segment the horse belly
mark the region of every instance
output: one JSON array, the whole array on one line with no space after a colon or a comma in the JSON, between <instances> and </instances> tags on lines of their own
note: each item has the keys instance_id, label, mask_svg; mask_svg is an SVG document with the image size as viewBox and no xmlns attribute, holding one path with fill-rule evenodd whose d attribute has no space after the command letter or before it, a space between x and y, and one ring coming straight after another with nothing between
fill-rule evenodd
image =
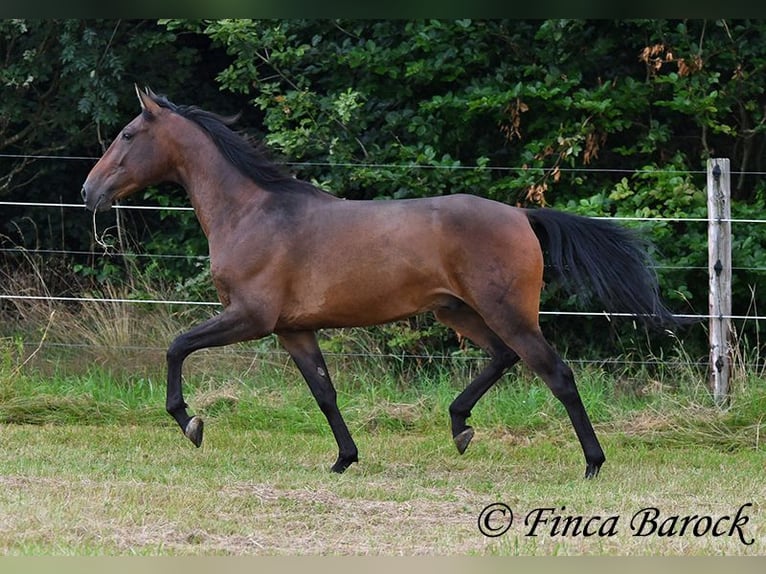
<instances>
[{"instance_id":1,"label":"horse belly","mask_svg":"<svg viewBox=\"0 0 766 574\"><path fill-rule=\"evenodd\" d=\"M411 316L440 306L452 296L437 260L426 261L416 257L386 256L370 257L369 251L366 257L354 257L353 253L339 254L316 271L305 275L290 288L281 313L280 324L294 328L315 329L333 327L350 327L380 324Z\"/></svg>"}]
</instances>

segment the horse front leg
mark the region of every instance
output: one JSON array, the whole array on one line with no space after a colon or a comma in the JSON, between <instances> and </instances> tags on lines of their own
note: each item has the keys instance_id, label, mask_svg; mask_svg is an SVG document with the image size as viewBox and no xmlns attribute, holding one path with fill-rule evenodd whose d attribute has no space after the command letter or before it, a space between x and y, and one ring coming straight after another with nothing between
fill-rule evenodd
<instances>
[{"instance_id":1,"label":"horse front leg","mask_svg":"<svg viewBox=\"0 0 766 574\"><path fill-rule=\"evenodd\" d=\"M185 435L195 446L200 447L203 439L203 420L198 416L190 416L186 410L188 406L184 400L182 389L182 366L185 359L193 352L205 348L221 346L265 336L251 320L229 307L222 313L178 336L171 344L167 352L167 385L166 410L176 421Z\"/></svg>"},{"instance_id":2,"label":"horse front leg","mask_svg":"<svg viewBox=\"0 0 766 574\"><path fill-rule=\"evenodd\" d=\"M353 463L358 461L358 450L337 405L336 392L332 384L328 370L316 339L315 333L306 331L277 334L281 343L291 356L301 372L320 408L329 423L339 449L338 459L330 470L337 473L342 473Z\"/></svg>"}]
</instances>

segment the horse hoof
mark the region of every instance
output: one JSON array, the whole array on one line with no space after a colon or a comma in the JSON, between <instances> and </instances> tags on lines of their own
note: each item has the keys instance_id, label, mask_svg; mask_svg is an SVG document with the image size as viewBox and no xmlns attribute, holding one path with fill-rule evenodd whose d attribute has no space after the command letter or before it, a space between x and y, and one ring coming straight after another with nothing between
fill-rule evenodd
<instances>
[{"instance_id":1,"label":"horse hoof","mask_svg":"<svg viewBox=\"0 0 766 574\"><path fill-rule=\"evenodd\" d=\"M358 455L353 455L348 457L339 457L335 463L331 468L331 471L335 473L340 474L344 473L347 468L353 463L358 461Z\"/></svg>"},{"instance_id":2,"label":"horse hoof","mask_svg":"<svg viewBox=\"0 0 766 574\"><path fill-rule=\"evenodd\" d=\"M468 427L457 435L453 439L458 450L461 455L464 453L471 441L474 435L474 430L472 427Z\"/></svg>"},{"instance_id":3,"label":"horse hoof","mask_svg":"<svg viewBox=\"0 0 766 574\"><path fill-rule=\"evenodd\" d=\"M597 477L599 473L600 469L600 465L592 464L588 463L586 467L585 475L585 479L593 479Z\"/></svg>"},{"instance_id":4,"label":"horse hoof","mask_svg":"<svg viewBox=\"0 0 766 574\"><path fill-rule=\"evenodd\" d=\"M195 415L188 423L184 432L185 436L197 447L200 448L203 438L203 431L204 425L203 420L199 417Z\"/></svg>"}]
</instances>

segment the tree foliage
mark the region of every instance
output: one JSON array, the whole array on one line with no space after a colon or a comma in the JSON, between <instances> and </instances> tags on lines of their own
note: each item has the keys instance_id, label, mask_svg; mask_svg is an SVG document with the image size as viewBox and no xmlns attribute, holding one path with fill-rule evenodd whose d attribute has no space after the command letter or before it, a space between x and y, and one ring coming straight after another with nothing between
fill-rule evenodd
<instances>
[{"instance_id":1,"label":"tree foliage","mask_svg":"<svg viewBox=\"0 0 766 574\"><path fill-rule=\"evenodd\" d=\"M674 218L705 217L705 161L710 157L729 157L732 163L735 217L763 213L765 204L766 138L766 23L761 21L645 20L463 20L217 20L0 22L0 54L7 64L0 69L0 154L97 153L99 140L135 114L131 82L147 83L176 102L195 104L220 112L243 111L241 128L267 141L304 178L348 199L387 199L469 192L517 205L547 205L589 215ZM661 251L656 254L664 295L678 311L706 312L706 230L703 223L665 221L643 225ZM0 194L52 198L65 186L73 199L82 177L61 164L30 171L27 159L0 158ZM754 225L735 235L735 312L746 313L759 268L766 267L766 229ZM195 221L168 219L134 220L131 229L143 245L189 253L205 249ZM182 284L194 270L179 264L156 269L168 281ZM152 202L183 203L183 196L162 187L147 192Z\"/></svg>"},{"instance_id":2,"label":"tree foliage","mask_svg":"<svg viewBox=\"0 0 766 574\"><path fill-rule=\"evenodd\" d=\"M248 95L263 112L268 141L291 159L329 163L317 172L336 193L362 197L430 194L463 191L473 183L472 176L449 176L450 188L442 181L413 181L410 186L371 174L364 167L332 169L334 163L382 164L511 168L492 177L490 189L477 190L509 202L539 202L555 193L553 188L586 187L588 181L566 176L554 168L668 166L698 170L707 157L725 152L735 166L759 172L763 166L764 129L762 23L639 21L390 21L239 21L215 21L195 26L227 50L234 60L217 77L224 90ZM744 200L752 197L753 190L744 176L736 187Z\"/></svg>"},{"instance_id":3,"label":"tree foliage","mask_svg":"<svg viewBox=\"0 0 766 574\"><path fill-rule=\"evenodd\" d=\"M185 94L196 83L193 93L209 106L226 108L227 102L215 85L213 69L223 64L204 36L178 35L150 20L1 20L0 25L0 167L0 199L8 201L80 203L80 189L86 175L121 126L138 113L133 84L152 85L169 93ZM5 207L0 227L4 245L17 243L23 246L75 251L89 249L93 244L91 217L78 210L53 210L30 207ZM149 244L161 235L162 221L156 213L121 217L120 224L136 243ZM156 251L184 246L184 238L192 236L192 245L204 253L204 240L194 228L193 216L170 227L170 239ZM73 266L101 279L119 272L125 262L102 258L79 259ZM171 273L189 272L189 266L162 268L166 279L172 281ZM111 229L116 225L115 213L101 218L98 225ZM172 194L164 202L183 201L182 194Z\"/></svg>"},{"instance_id":4,"label":"tree foliage","mask_svg":"<svg viewBox=\"0 0 766 574\"><path fill-rule=\"evenodd\" d=\"M187 48L172 44L173 34L147 21L1 20L0 25L0 58L4 59L0 72L0 153L19 155L18 161L4 163L3 177L0 181L0 192L7 193L47 174L45 169L25 170L33 161L32 156L55 154L68 156L75 150L98 154L108 142L109 133L124 122L124 104L129 97L130 80L144 76L163 79L171 89L183 84L191 74L190 67L175 67L173 60L189 63L194 56ZM148 57L151 53L154 60L150 65Z\"/></svg>"},{"instance_id":5,"label":"tree foliage","mask_svg":"<svg viewBox=\"0 0 766 574\"><path fill-rule=\"evenodd\" d=\"M266 141L300 165L299 176L313 179L336 194L350 198L399 198L463 192L483 195L514 205L550 205L588 215L681 218L706 216L704 168L708 157L730 157L734 172L734 195L741 213L763 207L765 122L763 23L715 21L593 21L571 20L527 21L218 21L193 24L230 54L232 62L217 75L223 90L246 95L262 113ZM665 295L679 311L706 312L706 227L700 223L664 222L644 225L662 251L656 255ZM765 231L751 228L734 239L741 267L764 266L751 255L764 252ZM757 273L744 268L735 282L735 298L744 314Z\"/></svg>"}]
</instances>

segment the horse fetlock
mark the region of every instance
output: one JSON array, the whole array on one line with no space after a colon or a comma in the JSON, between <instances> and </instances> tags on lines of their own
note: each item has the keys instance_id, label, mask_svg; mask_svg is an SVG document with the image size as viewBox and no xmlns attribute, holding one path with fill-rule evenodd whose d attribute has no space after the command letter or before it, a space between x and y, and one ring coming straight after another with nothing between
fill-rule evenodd
<instances>
[{"instance_id":1,"label":"horse fetlock","mask_svg":"<svg viewBox=\"0 0 766 574\"><path fill-rule=\"evenodd\" d=\"M194 416L188 422L184 431L185 436L197 447L201 446L203 438L203 434L204 424L202 419L198 416Z\"/></svg>"}]
</instances>

